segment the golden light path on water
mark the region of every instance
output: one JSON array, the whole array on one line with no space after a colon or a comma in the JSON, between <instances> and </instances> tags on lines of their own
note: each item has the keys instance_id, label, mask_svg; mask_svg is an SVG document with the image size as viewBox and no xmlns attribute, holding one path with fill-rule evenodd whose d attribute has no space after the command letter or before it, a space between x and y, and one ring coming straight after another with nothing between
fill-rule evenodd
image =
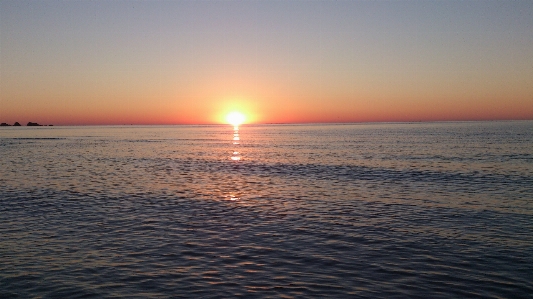
<instances>
[{"instance_id":1,"label":"golden light path on water","mask_svg":"<svg viewBox=\"0 0 533 299\"><path fill-rule=\"evenodd\" d=\"M233 111L226 115L226 119L227 123L233 126L233 136L232 140L233 148L231 155L229 159L233 161L237 162L241 160L241 155L239 150L240 144L239 125L243 124L246 118L242 113L237 111ZM229 200L234 201L240 200L242 198L238 194L238 192L228 192L224 197Z\"/></svg>"},{"instance_id":2,"label":"golden light path on water","mask_svg":"<svg viewBox=\"0 0 533 299\"><path fill-rule=\"evenodd\" d=\"M236 124L234 127L233 140L233 142L232 142L235 148L234 149L232 153L231 160L237 161L241 160L240 151L239 153L238 148L240 145L240 141L239 128Z\"/></svg>"},{"instance_id":3,"label":"golden light path on water","mask_svg":"<svg viewBox=\"0 0 533 299\"><path fill-rule=\"evenodd\" d=\"M240 144L239 126L234 124L233 129L233 134L232 143L234 147L232 154L230 157L231 160L237 162L241 160L241 155L239 150ZM232 201L236 201L241 199L241 198L237 193L231 192L229 194L225 195L225 198Z\"/></svg>"},{"instance_id":4,"label":"golden light path on water","mask_svg":"<svg viewBox=\"0 0 533 299\"><path fill-rule=\"evenodd\" d=\"M233 145L237 147L239 146L240 142L239 129L239 125L240 125L245 122L245 117L242 113L237 111L234 111L229 113L226 117L227 122L232 125L233 125L234 129L233 140ZM236 149L234 149L231 157L229 158L232 160L237 161L241 160L240 152Z\"/></svg>"}]
</instances>

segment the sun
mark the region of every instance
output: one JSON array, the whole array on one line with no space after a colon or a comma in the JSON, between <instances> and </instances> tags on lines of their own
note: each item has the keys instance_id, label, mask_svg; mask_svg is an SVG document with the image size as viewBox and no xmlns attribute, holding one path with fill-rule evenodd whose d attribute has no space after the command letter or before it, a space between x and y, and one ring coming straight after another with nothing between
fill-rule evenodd
<instances>
[{"instance_id":1,"label":"sun","mask_svg":"<svg viewBox=\"0 0 533 299\"><path fill-rule=\"evenodd\" d=\"M235 112L230 112L226 117L226 121L234 126L238 126L245 122L245 117L242 113L234 111Z\"/></svg>"}]
</instances>

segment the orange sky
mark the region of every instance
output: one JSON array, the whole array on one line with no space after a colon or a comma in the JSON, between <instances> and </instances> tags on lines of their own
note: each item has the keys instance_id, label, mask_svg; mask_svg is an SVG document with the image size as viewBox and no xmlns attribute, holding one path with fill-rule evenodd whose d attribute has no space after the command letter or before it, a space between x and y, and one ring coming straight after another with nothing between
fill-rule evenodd
<instances>
[{"instance_id":1,"label":"orange sky","mask_svg":"<svg viewBox=\"0 0 533 299\"><path fill-rule=\"evenodd\" d=\"M416 121L516 119L533 119L533 20L528 12L533 11L532 2L422 2L361 2L357 1L275 2L270 1L146 2L111 2L107 1L73 2L54 1L2 2L0 6L0 122L35 122L58 125L85 124L204 124L224 122L226 113L236 110L245 113L248 123Z\"/></svg>"}]
</instances>

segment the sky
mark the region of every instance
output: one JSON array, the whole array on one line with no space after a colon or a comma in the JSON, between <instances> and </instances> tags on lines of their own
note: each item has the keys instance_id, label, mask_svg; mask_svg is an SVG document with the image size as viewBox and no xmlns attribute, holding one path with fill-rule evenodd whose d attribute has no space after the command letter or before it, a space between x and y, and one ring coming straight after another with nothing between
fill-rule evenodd
<instances>
[{"instance_id":1,"label":"sky","mask_svg":"<svg viewBox=\"0 0 533 299\"><path fill-rule=\"evenodd\" d=\"M203 124L224 123L227 112L240 111L245 115L247 123L372 122L533 119L533 1L189 1L17 1L0 0L0 122L34 122L58 125L169 124Z\"/></svg>"}]
</instances>

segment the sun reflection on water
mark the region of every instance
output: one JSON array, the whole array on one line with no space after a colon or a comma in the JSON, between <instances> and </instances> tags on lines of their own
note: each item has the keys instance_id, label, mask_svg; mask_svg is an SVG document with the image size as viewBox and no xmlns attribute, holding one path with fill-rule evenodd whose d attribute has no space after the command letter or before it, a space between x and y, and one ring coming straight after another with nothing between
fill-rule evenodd
<instances>
[{"instance_id":1,"label":"sun reflection on water","mask_svg":"<svg viewBox=\"0 0 533 299\"><path fill-rule=\"evenodd\" d=\"M238 161L241 160L241 157L240 153L237 149L240 145L240 141L239 128L236 124L234 127L233 138L233 142L232 142L235 147L238 147L235 149L234 149L230 158L230 159L234 161Z\"/></svg>"},{"instance_id":2,"label":"sun reflection on water","mask_svg":"<svg viewBox=\"0 0 533 299\"><path fill-rule=\"evenodd\" d=\"M237 184L235 180L236 178L232 176L227 178L227 184L232 187L221 195L225 200L234 201L241 201L242 197L242 194L238 184ZM242 158L240 150L240 142L239 126L234 124L233 129L233 135L232 140L233 148L230 155L229 160L234 161L233 163L239 162Z\"/></svg>"},{"instance_id":3,"label":"sun reflection on water","mask_svg":"<svg viewBox=\"0 0 533 299\"><path fill-rule=\"evenodd\" d=\"M237 196L233 194L229 194L224 197L228 200L235 201L240 200L240 197Z\"/></svg>"}]
</instances>

